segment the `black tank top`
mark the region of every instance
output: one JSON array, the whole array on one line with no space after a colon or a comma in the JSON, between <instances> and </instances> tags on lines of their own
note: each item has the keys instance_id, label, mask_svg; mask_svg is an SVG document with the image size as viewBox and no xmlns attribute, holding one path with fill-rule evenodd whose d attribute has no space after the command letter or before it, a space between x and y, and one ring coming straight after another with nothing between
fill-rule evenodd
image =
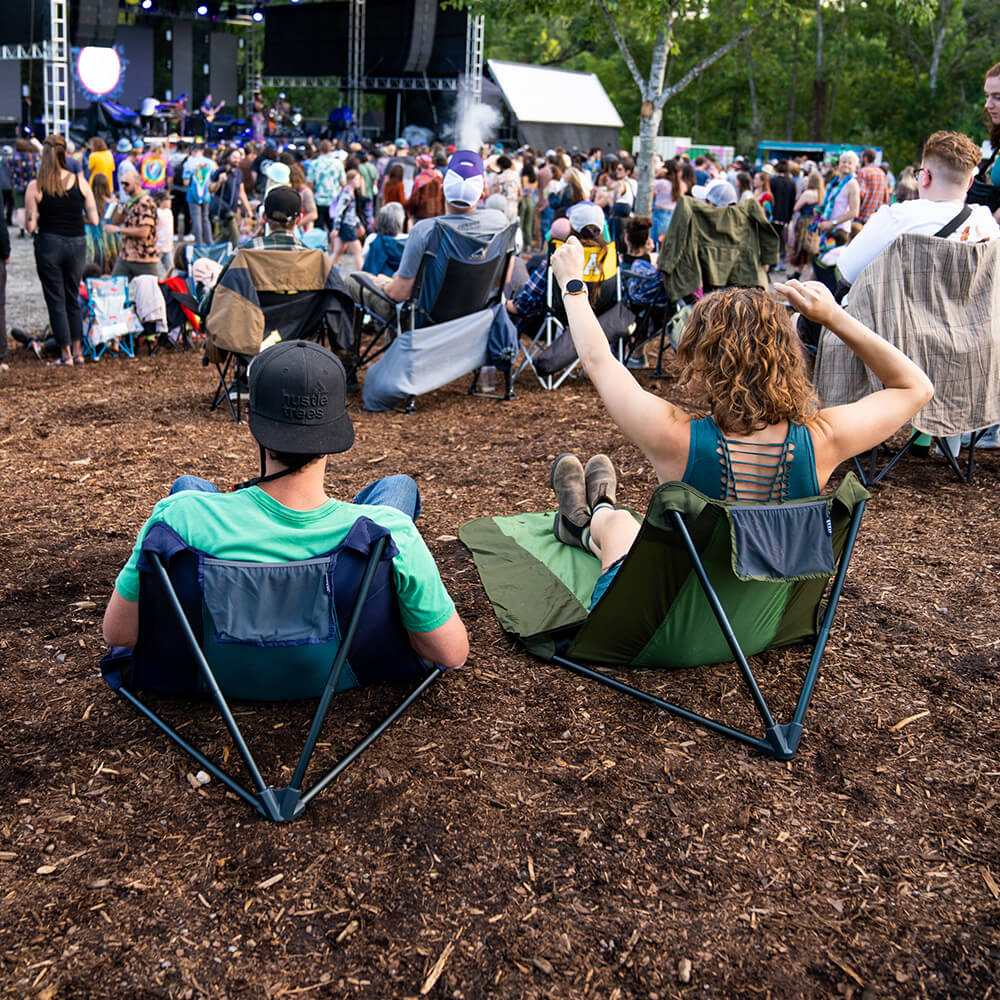
<instances>
[{"instance_id":1,"label":"black tank top","mask_svg":"<svg viewBox=\"0 0 1000 1000\"><path fill-rule=\"evenodd\" d=\"M73 184L62 197L51 196L43 193L40 197L38 211L38 232L45 234L52 234L68 237L82 237L84 233L84 220L85 198L79 186L79 179L77 175Z\"/></svg>"}]
</instances>

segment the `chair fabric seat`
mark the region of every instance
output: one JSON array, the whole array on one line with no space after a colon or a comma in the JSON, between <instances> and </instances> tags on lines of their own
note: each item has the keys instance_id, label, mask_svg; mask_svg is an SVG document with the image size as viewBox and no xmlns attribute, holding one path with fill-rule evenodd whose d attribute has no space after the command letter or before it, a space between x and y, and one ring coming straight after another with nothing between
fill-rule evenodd
<instances>
[{"instance_id":1,"label":"chair fabric seat","mask_svg":"<svg viewBox=\"0 0 1000 1000\"><path fill-rule=\"evenodd\" d=\"M348 616L372 544L390 533L368 518L359 518L340 546L313 559L281 563L254 563L220 560L188 546L166 523L153 524L146 536L140 561L140 638L127 669L133 688L192 694L207 692L195 658L177 639L177 627L173 611L164 601L149 558L155 553L162 559L197 641L225 695L244 699L274 701L316 697L322 692L340 644L342 622ZM377 570L360 625L336 690L403 678L426 669L410 646L400 616L392 580L392 559L397 551L390 538Z\"/></svg>"},{"instance_id":2,"label":"chair fabric seat","mask_svg":"<svg viewBox=\"0 0 1000 1000\"><path fill-rule=\"evenodd\" d=\"M653 495L637 539L606 593L588 615L589 596L600 573L599 560L579 549L559 543L552 535L553 512L478 519L461 527L460 537L472 552L487 592L503 628L519 637L530 651L549 660L558 652L591 662L634 667L681 668L732 660L732 653L672 521L671 512L680 513L745 654L752 655L773 647L808 641L816 637L822 594L836 567L831 558L841 553L854 506L868 495L850 474L831 496L771 505L729 503L713 500L682 483L663 483ZM789 517L779 534L785 540L800 533L804 522L816 533L818 512L823 519L818 544L797 550L796 565L782 565L783 577L767 577L753 555L741 549L742 569L756 572L738 572L736 552L741 512L781 509ZM823 538L830 542L829 553L817 551Z\"/></svg>"}]
</instances>

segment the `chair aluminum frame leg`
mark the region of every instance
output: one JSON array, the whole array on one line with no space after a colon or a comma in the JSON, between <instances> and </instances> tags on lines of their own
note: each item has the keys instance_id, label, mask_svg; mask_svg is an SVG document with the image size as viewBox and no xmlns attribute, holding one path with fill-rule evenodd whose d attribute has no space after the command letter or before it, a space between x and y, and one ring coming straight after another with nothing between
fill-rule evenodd
<instances>
[{"instance_id":1,"label":"chair aluminum frame leg","mask_svg":"<svg viewBox=\"0 0 1000 1000\"><path fill-rule=\"evenodd\" d=\"M709 580L682 518L677 511L670 512L687 549L700 583L743 677L765 729L765 738L756 737L700 714L693 712L561 656L555 656L552 661L580 675L722 735L740 742L772 758L783 761L791 759L797 750L802 736L804 719L810 701L843 587L866 502L860 500L854 510L822 620L791 721L785 725L775 723L751 668L741 648L726 614Z\"/></svg>"},{"instance_id":2,"label":"chair aluminum frame leg","mask_svg":"<svg viewBox=\"0 0 1000 1000\"><path fill-rule=\"evenodd\" d=\"M444 673L441 667L432 664L418 686L312 786L303 792L302 785L351 646L380 560L388 541L384 536L372 548L339 649L315 712L291 782L286 788L276 788L267 784L203 653L159 556L152 555L153 563L177 622L252 781L255 791L251 791L198 750L123 684L117 692L212 775L264 817L272 822L284 822L297 818L311 799L330 784L394 723Z\"/></svg>"},{"instance_id":3,"label":"chair aluminum frame leg","mask_svg":"<svg viewBox=\"0 0 1000 1000\"><path fill-rule=\"evenodd\" d=\"M863 468L859 456L854 456L853 460L861 483L866 487L878 485L904 456L913 448L917 434L913 434L888 462L881 471L875 472L878 454L878 447L871 449L868 456L868 472ZM936 444L952 470L961 482L968 484L972 482L975 465L975 445L985 433L986 428L972 435L969 447L964 471L944 438L939 436L932 437L932 443Z\"/></svg>"}]
</instances>

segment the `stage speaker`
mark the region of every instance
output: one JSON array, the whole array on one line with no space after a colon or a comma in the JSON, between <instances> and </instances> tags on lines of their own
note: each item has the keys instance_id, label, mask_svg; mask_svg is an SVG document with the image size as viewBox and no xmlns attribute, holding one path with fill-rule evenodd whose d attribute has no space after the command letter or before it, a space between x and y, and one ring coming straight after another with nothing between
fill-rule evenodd
<instances>
[{"instance_id":1,"label":"stage speaker","mask_svg":"<svg viewBox=\"0 0 1000 1000\"><path fill-rule=\"evenodd\" d=\"M72 44L79 47L88 46L111 47L114 43L118 20L118 0L78 0L76 7L75 27L72 33Z\"/></svg>"}]
</instances>

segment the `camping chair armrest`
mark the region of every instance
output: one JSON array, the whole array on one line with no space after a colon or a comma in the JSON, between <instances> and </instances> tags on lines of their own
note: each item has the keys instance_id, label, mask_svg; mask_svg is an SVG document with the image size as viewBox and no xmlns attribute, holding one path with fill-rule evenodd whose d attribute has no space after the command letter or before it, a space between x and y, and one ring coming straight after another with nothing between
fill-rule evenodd
<instances>
[{"instance_id":1,"label":"camping chair armrest","mask_svg":"<svg viewBox=\"0 0 1000 1000\"><path fill-rule=\"evenodd\" d=\"M379 285L375 283L373 277L364 272L354 272L353 276L363 290L372 294L389 304L395 309L398 310L409 304L409 300L398 301L388 296Z\"/></svg>"}]
</instances>

